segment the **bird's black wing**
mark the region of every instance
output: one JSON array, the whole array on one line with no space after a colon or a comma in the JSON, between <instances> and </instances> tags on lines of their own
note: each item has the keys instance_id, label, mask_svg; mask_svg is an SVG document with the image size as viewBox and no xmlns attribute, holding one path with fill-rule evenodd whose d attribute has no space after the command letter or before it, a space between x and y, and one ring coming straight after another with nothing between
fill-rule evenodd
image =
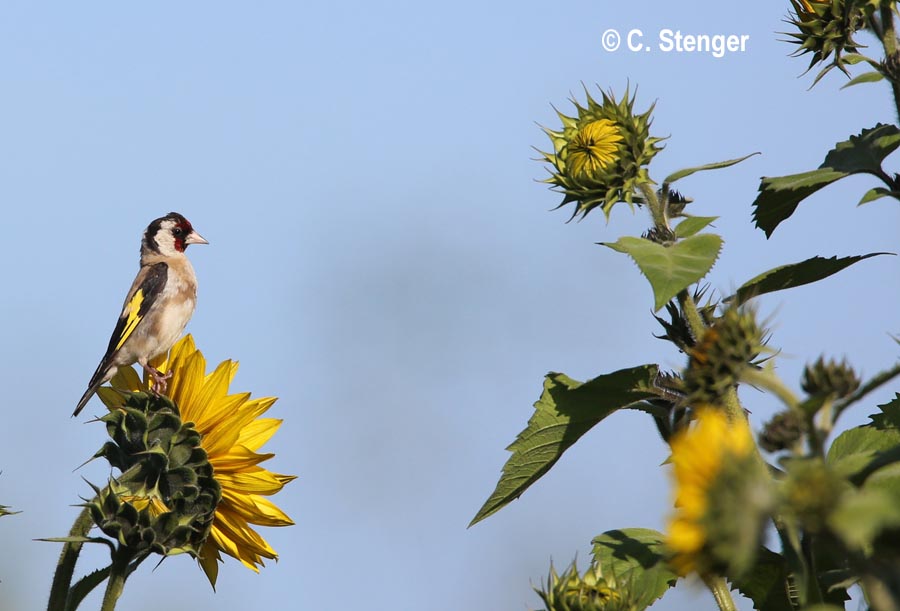
<instances>
[{"instance_id":1,"label":"bird's black wing","mask_svg":"<svg viewBox=\"0 0 900 611\"><path fill-rule=\"evenodd\" d=\"M130 290L122 311L111 336L107 350L100 363L89 385L93 386L104 374L116 352L120 349L140 324L165 287L168 274L168 265L163 262L143 267L136 278Z\"/></svg>"}]
</instances>

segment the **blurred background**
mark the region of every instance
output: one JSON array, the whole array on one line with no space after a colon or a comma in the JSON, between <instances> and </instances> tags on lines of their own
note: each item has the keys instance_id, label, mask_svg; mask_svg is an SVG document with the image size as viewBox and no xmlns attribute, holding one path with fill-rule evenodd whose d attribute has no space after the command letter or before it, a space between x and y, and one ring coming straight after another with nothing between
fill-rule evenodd
<instances>
[{"instance_id":1,"label":"blurred background","mask_svg":"<svg viewBox=\"0 0 900 611\"><path fill-rule=\"evenodd\" d=\"M646 414L620 412L586 435L543 479L513 504L469 530L467 524L496 485L508 446L527 422L547 371L561 371L581 380L643 362L681 368L685 357L656 339L650 288L629 259L594 243L642 233L649 223L643 212L617 206L608 225L600 213L567 225L570 209L549 212L562 198L547 190L535 150L551 146L537 125L559 126L554 110L571 111L569 96L584 100L583 90L638 88L636 111L657 103L651 134L671 137L650 168L657 180L680 168L762 152L736 167L692 176L678 184L698 215L715 215L726 247L707 281L721 294L768 268L813 257L899 250L900 210L892 199L855 207L874 180L854 176L814 196L768 240L749 221L760 177L812 170L835 143L879 122L896 120L886 84L839 89L847 80L836 71L811 90L806 58L792 59L783 34L789 2L742 3L738 20L718 2L650 3L639 11L616 2L294 3L37 4L14 0L0 5L0 192L4 270L0 362L5 393L0 465L0 502L23 513L0 520L0 609L43 609L60 546L32 539L66 535L78 511L72 505L110 474L99 461L78 469L106 440L102 424L86 422L105 410L96 398L78 420L69 417L106 345L137 264L140 237L148 222L172 210L185 214L211 245L188 250L200 281L199 306L188 328L211 365L232 357L242 364L231 390L280 397L269 414L285 421L266 449L277 454L266 467L300 477L274 499L297 525L260 531L281 556L257 575L227 557L214 593L199 568L186 556L143 567L129 580L120 609L218 609L524 610L540 606L530 587L577 556L586 565L593 535L627 525L662 529L670 504L665 448ZM822 354L847 358L867 377L895 361L900 260L879 256L825 281L760 300L760 312L772 320L779 372L796 388L803 365ZM604 51L600 39L606 29L641 29L649 45L662 27L689 33L750 35L745 51L718 58L699 53ZM701 586L682 585L654 606L662 611L715 607ZM778 405L749 388L742 394L757 430ZM82 555L77 575L104 565L106 551L98 546ZM846 426L863 423L874 408L859 407L846 417ZM871 407L891 397L896 385L872 396Z\"/></svg>"}]
</instances>

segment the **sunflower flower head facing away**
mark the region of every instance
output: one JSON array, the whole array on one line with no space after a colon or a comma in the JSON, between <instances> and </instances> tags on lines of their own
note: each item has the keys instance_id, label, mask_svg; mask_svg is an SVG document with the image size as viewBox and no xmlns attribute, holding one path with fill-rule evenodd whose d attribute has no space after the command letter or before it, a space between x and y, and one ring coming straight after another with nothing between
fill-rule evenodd
<instances>
[{"instance_id":1,"label":"sunflower flower head facing away","mask_svg":"<svg viewBox=\"0 0 900 611\"><path fill-rule=\"evenodd\" d=\"M866 4L857 0L791 0L794 12L787 20L796 30L786 34L792 38L788 41L798 46L793 55L813 54L809 68L833 56L833 61L819 76L817 80L833 67L837 67L846 72L842 57L843 52L856 53L859 44L853 40L853 35L865 26L866 18Z\"/></svg>"},{"instance_id":2,"label":"sunflower flower head facing away","mask_svg":"<svg viewBox=\"0 0 900 611\"><path fill-rule=\"evenodd\" d=\"M704 406L696 410L696 424L671 438L671 460L675 491L675 511L669 522L666 544L671 554L670 562L674 570L683 576L693 572L704 574L724 572L728 576L737 576L751 566L764 532L763 524L774 500L769 481L753 454L755 449L750 429L745 418L730 422L723 410L710 406Z\"/></svg>"},{"instance_id":3,"label":"sunflower flower head facing away","mask_svg":"<svg viewBox=\"0 0 900 611\"><path fill-rule=\"evenodd\" d=\"M208 517L209 523L203 536L195 535L192 548L178 551L188 551L197 557L211 584L215 585L222 553L232 556L257 573L267 559L277 559L277 554L252 526L289 526L294 522L266 497L276 494L295 477L271 472L259 465L275 455L257 452L279 428L282 420L260 417L276 402L275 398L250 399L250 393L228 394L229 387L239 364L230 360L222 362L213 372L206 373L206 360L189 334L174 345L168 357L152 364L162 372L171 375L168 398L148 395L149 385L131 368L122 368L111 381L112 387L100 388L98 394L111 413L103 418L110 429L109 419L121 421L119 428L126 432L130 424L128 406L136 400L166 403L180 426L191 432L196 441L190 452L191 457L205 457L209 470L210 488L219 490L219 497ZM117 489L129 468L126 464L122 479L115 480L108 497L129 508L121 511L150 517L174 513L171 499L165 488L148 486L138 489ZM155 437L144 435L150 450L142 453L143 460L152 461L156 452ZM108 442L98 455L119 457ZM177 474L191 480L190 466L179 470ZM147 422L156 422L151 414ZM112 466L122 469L110 459Z\"/></svg>"},{"instance_id":4,"label":"sunflower flower head facing away","mask_svg":"<svg viewBox=\"0 0 900 611\"><path fill-rule=\"evenodd\" d=\"M87 504L94 522L104 533L129 549L135 555L156 553L166 556L185 552L198 556L212 524L216 507L221 497L221 488L215 479L206 452L200 447L200 436L190 423L182 422L173 403L165 397L135 392L119 398L120 406L102 418L111 439L94 456L106 458L121 474L102 489L94 487L96 498Z\"/></svg>"},{"instance_id":5,"label":"sunflower flower head facing away","mask_svg":"<svg viewBox=\"0 0 900 611\"><path fill-rule=\"evenodd\" d=\"M613 205L620 201L639 204L643 202L639 187L643 184L653 184L648 174L646 166L661 148L658 144L663 139L651 137L649 131L653 107L641 114L634 113L635 98L626 90L624 97L618 102L611 93L602 92L602 101L595 100L587 93L587 105L583 106L573 99L577 111L574 117L557 112L562 124L561 130L544 129L553 146L553 152L541 152L542 160L549 164L550 177L544 181L563 193L564 197L560 207L571 202L577 202L572 216L585 216L595 208L600 207L608 217Z\"/></svg>"}]
</instances>

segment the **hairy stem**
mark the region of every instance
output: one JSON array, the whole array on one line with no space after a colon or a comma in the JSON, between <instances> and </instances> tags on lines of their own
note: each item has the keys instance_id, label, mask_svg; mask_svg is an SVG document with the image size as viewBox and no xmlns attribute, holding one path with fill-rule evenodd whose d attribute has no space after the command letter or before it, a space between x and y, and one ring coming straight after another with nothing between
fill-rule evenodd
<instances>
[{"instance_id":1,"label":"hairy stem","mask_svg":"<svg viewBox=\"0 0 900 611\"><path fill-rule=\"evenodd\" d=\"M737 611L735 604L730 591L724 578L717 575L704 575L703 580L705 584L712 593L715 599L717 605L720 611Z\"/></svg>"},{"instance_id":2,"label":"hairy stem","mask_svg":"<svg viewBox=\"0 0 900 611\"><path fill-rule=\"evenodd\" d=\"M700 314L695 301L687 289L680 291L677 297L681 311L685 318L689 326L694 339L698 340L706 330L706 326Z\"/></svg>"},{"instance_id":3,"label":"hairy stem","mask_svg":"<svg viewBox=\"0 0 900 611\"><path fill-rule=\"evenodd\" d=\"M667 213L664 202L658 197L656 192L651 184L644 182L639 187L645 200L651 215L654 226L660 230L669 230Z\"/></svg>"},{"instance_id":4,"label":"hairy stem","mask_svg":"<svg viewBox=\"0 0 900 611\"><path fill-rule=\"evenodd\" d=\"M897 72L900 67L900 52L898 52L898 43L894 23L893 8L887 3L882 3L880 14L881 28L877 30L885 53L884 63L887 69L887 76L890 81L898 118L900 118L900 83Z\"/></svg>"},{"instance_id":5,"label":"hairy stem","mask_svg":"<svg viewBox=\"0 0 900 611\"><path fill-rule=\"evenodd\" d=\"M48 604L47 611L65 611L69 590L75 567L83 542L66 542L60 555L52 584ZM89 509L84 508L75 521L69 533L69 537L86 537L93 525L93 521Z\"/></svg>"},{"instance_id":6,"label":"hairy stem","mask_svg":"<svg viewBox=\"0 0 900 611\"><path fill-rule=\"evenodd\" d=\"M748 367L741 375L741 381L748 384L759 387L770 392L780 399L784 405L793 411L799 410L800 401L797 397L781 380L771 369L757 369L754 367Z\"/></svg>"},{"instance_id":7,"label":"hairy stem","mask_svg":"<svg viewBox=\"0 0 900 611\"><path fill-rule=\"evenodd\" d=\"M120 545L113 555L113 560L110 570L107 586L101 607L101 611L113 611L119 598L123 592L126 579L129 573L129 564L133 558L133 552L128 548Z\"/></svg>"}]
</instances>

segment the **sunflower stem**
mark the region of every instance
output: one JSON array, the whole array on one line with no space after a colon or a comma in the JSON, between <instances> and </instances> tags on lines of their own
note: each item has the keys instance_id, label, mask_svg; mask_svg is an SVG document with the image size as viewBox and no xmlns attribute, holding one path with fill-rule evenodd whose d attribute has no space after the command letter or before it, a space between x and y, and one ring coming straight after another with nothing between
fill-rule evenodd
<instances>
[{"instance_id":1,"label":"sunflower stem","mask_svg":"<svg viewBox=\"0 0 900 611\"><path fill-rule=\"evenodd\" d=\"M639 186L651 214L652 220L655 227L660 230L669 230L667 214L661 200L649 182L642 182Z\"/></svg>"},{"instance_id":2,"label":"sunflower stem","mask_svg":"<svg viewBox=\"0 0 900 611\"><path fill-rule=\"evenodd\" d=\"M66 611L70 585L74 572L75 567L83 542L65 542L57 564L52 584L48 604L47 611ZM69 537L86 537L93 525L93 522L89 508L85 507L77 517L69 533Z\"/></svg>"},{"instance_id":3,"label":"sunflower stem","mask_svg":"<svg viewBox=\"0 0 900 611\"><path fill-rule=\"evenodd\" d=\"M756 386L760 387L774 394L791 410L800 413L799 410L800 401L796 396L781 380L770 368L762 369L758 369L754 367L748 367L741 375L741 381Z\"/></svg>"},{"instance_id":4,"label":"sunflower stem","mask_svg":"<svg viewBox=\"0 0 900 611\"><path fill-rule=\"evenodd\" d=\"M124 589L125 582L130 572L129 565L134 556L134 552L129 548L125 546L119 545L116 551L113 555L113 559L110 569L109 577L101 608L101 611L114 611L116 604Z\"/></svg>"},{"instance_id":5,"label":"sunflower stem","mask_svg":"<svg viewBox=\"0 0 900 611\"><path fill-rule=\"evenodd\" d=\"M717 605L720 611L737 611L736 606L732 597L730 591L724 578L718 575L704 575L703 580L705 584L712 593L715 599Z\"/></svg>"},{"instance_id":6,"label":"sunflower stem","mask_svg":"<svg viewBox=\"0 0 900 611\"><path fill-rule=\"evenodd\" d=\"M887 68L884 72L890 81L898 118L900 118L900 84L898 80L897 71L900 66L900 50L898 50L898 41L894 24L893 8L887 3L882 3L880 14L881 27L877 31L885 53L884 64Z\"/></svg>"},{"instance_id":7,"label":"sunflower stem","mask_svg":"<svg viewBox=\"0 0 900 611\"><path fill-rule=\"evenodd\" d=\"M677 297L680 308L689 326L691 332L695 340L699 340L707 328L700 314L695 301L687 289L680 291Z\"/></svg>"}]
</instances>

